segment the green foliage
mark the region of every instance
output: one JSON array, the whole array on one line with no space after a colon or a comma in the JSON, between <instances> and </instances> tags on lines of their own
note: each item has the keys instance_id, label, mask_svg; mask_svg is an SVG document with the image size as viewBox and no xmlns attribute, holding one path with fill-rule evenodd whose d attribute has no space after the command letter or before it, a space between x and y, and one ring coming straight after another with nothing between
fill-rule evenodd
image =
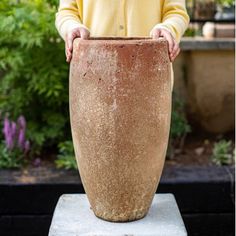
<instances>
[{"instance_id":1,"label":"green foliage","mask_svg":"<svg viewBox=\"0 0 236 236\"><path fill-rule=\"evenodd\" d=\"M227 7L235 5L235 1L233 0L216 0L217 3L223 6Z\"/></svg>"},{"instance_id":2,"label":"green foliage","mask_svg":"<svg viewBox=\"0 0 236 236\"><path fill-rule=\"evenodd\" d=\"M171 126L170 133L170 137L173 139L180 137L190 132L191 132L191 128L187 121L186 117L185 116L184 103L175 92L173 92L172 109Z\"/></svg>"},{"instance_id":3,"label":"green foliage","mask_svg":"<svg viewBox=\"0 0 236 236\"><path fill-rule=\"evenodd\" d=\"M195 29L189 28L185 31L184 36L185 37L194 37L196 35L196 31L194 30Z\"/></svg>"},{"instance_id":4,"label":"green foliage","mask_svg":"<svg viewBox=\"0 0 236 236\"><path fill-rule=\"evenodd\" d=\"M72 141L66 141L64 142L63 142L58 145L59 149L59 154L57 157L59 158L55 161L56 163L56 165L58 168L73 169L77 170L77 165L74 152L73 145Z\"/></svg>"},{"instance_id":5,"label":"green foliage","mask_svg":"<svg viewBox=\"0 0 236 236\"><path fill-rule=\"evenodd\" d=\"M202 32L201 28L198 28L194 26L190 25L189 25L188 29L185 31L184 36L185 37L192 37L199 36L203 33Z\"/></svg>"},{"instance_id":6,"label":"green foliage","mask_svg":"<svg viewBox=\"0 0 236 236\"><path fill-rule=\"evenodd\" d=\"M65 61L64 48L64 43L59 37L54 24L58 1L54 0L33 0L29 1L23 0L19 1L7 0L0 0L0 7L0 74L2 74L0 82L0 109L2 114L9 113L13 119L23 113L28 121L28 134L35 151L40 152L43 145L52 145L67 139L70 135L68 100L68 66Z\"/></svg>"},{"instance_id":7,"label":"green foliage","mask_svg":"<svg viewBox=\"0 0 236 236\"><path fill-rule=\"evenodd\" d=\"M222 140L218 142L213 143L215 144L214 145L212 153L212 160L215 164L219 165L223 165L232 164L233 162L234 157L235 153L235 149L232 154L232 142L231 140L227 141L226 140Z\"/></svg>"},{"instance_id":8,"label":"green foliage","mask_svg":"<svg viewBox=\"0 0 236 236\"><path fill-rule=\"evenodd\" d=\"M11 152L9 152L9 151L6 147L4 143L1 143L0 146L0 169L16 168L22 167L23 164L27 162L26 161L24 158L24 154L18 149Z\"/></svg>"},{"instance_id":9,"label":"green foliage","mask_svg":"<svg viewBox=\"0 0 236 236\"><path fill-rule=\"evenodd\" d=\"M230 6L235 4L235 1L233 0L207 0L209 1L205 0L199 0L197 1L195 0L197 2L203 3L214 2L223 6ZM194 0L188 0L186 2L187 6L189 6L193 7L194 4Z\"/></svg>"},{"instance_id":10,"label":"green foliage","mask_svg":"<svg viewBox=\"0 0 236 236\"><path fill-rule=\"evenodd\" d=\"M180 98L178 94L174 91L173 90L172 106L171 123L169 139L167 151L167 158L172 159L174 158L175 154L175 150L178 149L181 151L183 149L186 135L192 131L190 125L189 125L185 115L184 103Z\"/></svg>"}]
</instances>

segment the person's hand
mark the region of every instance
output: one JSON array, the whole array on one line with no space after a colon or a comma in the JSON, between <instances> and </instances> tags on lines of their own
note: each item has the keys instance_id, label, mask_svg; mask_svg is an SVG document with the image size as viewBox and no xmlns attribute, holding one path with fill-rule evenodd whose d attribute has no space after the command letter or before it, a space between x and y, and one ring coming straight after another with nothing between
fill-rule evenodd
<instances>
[{"instance_id":1,"label":"person's hand","mask_svg":"<svg viewBox=\"0 0 236 236\"><path fill-rule=\"evenodd\" d=\"M66 38L66 61L69 63L71 61L73 48L73 42L75 38L78 38L85 39L89 38L90 32L84 27L77 27L67 33Z\"/></svg>"},{"instance_id":2,"label":"person's hand","mask_svg":"<svg viewBox=\"0 0 236 236\"><path fill-rule=\"evenodd\" d=\"M167 30L163 28L157 28L159 27L155 28L151 31L150 36L154 39L159 39L157 38L161 37L165 38L168 42L169 56L171 62L173 62L178 55L180 51L179 45L175 40L171 33Z\"/></svg>"}]
</instances>

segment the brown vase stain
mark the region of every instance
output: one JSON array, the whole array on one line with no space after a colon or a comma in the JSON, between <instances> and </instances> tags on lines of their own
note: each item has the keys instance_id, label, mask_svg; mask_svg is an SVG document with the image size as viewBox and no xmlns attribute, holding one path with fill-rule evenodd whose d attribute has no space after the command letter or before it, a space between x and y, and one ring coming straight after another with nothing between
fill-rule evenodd
<instances>
[{"instance_id":1,"label":"brown vase stain","mask_svg":"<svg viewBox=\"0 0 236 236\"><path fill-rule=\"evenodd\" d=\"M106 38L84 40L77 39L74 41L73 58L70 67L70 113L73 141L79 170L84 188L93 211L96 216L105 220L119 222L136 220L142 218L147 214L159 182L164 164L169 135L171 112L171 89L170 66L167 43L164 39L154 40L147 38L110 39Z\"/></svg>"}]
</instances>

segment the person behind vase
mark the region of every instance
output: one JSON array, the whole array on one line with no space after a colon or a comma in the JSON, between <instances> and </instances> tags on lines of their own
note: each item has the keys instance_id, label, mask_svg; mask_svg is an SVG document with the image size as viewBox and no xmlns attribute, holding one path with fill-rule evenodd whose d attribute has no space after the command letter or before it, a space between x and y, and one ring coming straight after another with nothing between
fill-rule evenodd
<instances>
[{"instance_id":1,"label":"person behind vase","mask_svg":"<svg viewBox=\"0 0 236 236\"><path fill-rule=\"evenodd\" d=\"M56 14L55 24L60 36L65 40L66 61L70 62L72 57L73 45L73 40L76 38L88 39L90 36L95 37L151 37L154 39L161 37L165 38L168 42L168 48L170 61L173 62L179 53L180 52L179 43L181 38L188 26L189 22L189 17L186 10L185 0L60 0L58 10ZM171 64L171 87L173 92L173 85L174 81L172 63Z\"/></svg>"}]
</instances>

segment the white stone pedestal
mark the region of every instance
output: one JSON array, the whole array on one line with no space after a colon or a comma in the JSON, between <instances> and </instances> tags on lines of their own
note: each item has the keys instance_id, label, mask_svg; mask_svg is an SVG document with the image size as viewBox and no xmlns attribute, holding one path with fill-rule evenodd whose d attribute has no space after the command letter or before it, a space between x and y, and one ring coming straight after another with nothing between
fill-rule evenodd
<instances>
[{"instance_id":1,"label":"white stone pedestal","mask_svg":"<svg viewBox=\"0 0 236 236\"><path fill-rule=\"evenodd\" d=\"M55 210L49 232L49 236L186 236L187 234L184 224L174 197L172 194L156 194L154 198L150 209L147 215L142 219L135 221L123 223L116 223L105 221L96 217L90 207L86 194L65 194L60 197Z\"/></svg>"}]
</instances>

